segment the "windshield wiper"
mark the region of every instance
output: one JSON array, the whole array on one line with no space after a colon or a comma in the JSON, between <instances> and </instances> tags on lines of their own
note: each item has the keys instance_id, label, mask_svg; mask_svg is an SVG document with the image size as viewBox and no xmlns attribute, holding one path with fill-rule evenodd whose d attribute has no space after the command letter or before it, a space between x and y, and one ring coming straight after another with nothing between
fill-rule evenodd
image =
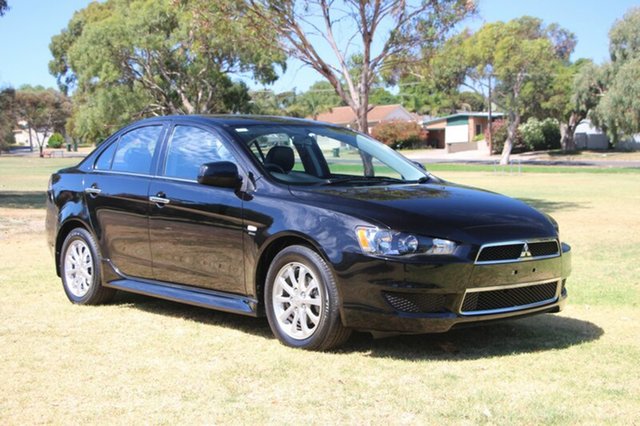
<instances>
[{"instance_id":1,"label":"windshield wiper","mask_svg":"<svg viewBox=\"0 0 640 426\"><path fill-rule=\"evenodd\" d=\"M347 176L345 177L329 179L319 184L322 185L337 185L347 183L363 183L367 184L386 183L406 183L405 180L389 177L379 176Z\"/></svg>"}]
</instances>

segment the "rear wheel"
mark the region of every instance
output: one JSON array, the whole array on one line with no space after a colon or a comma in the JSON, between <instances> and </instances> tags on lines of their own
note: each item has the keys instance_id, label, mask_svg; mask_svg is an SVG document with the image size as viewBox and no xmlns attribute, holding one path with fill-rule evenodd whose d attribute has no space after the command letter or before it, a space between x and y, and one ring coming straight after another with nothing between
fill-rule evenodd
<instances>
[{"instance_id":1,"label":"rear wheel","mask_svg":"<svg viewBox=\"0 0 640 426\"><path fill-rule=\"evenodd\" d=\"M348 339L351 331L342 325L339 312L340 301L339 295L333 274L325 262L316 252L305 246L290 246L281 251L272 261L267 276L265 292L265 300L267 315L271 329L281 342L288 346L318 350L327 350L338 346Z\"/></svg>"},{"instance_id":2,"label":"rear wheel","mask_svg":"<svg viewBox=\"0 0 640 426\"><path fill-rule=\"evenodd\" d=\"M60 261L60 268L63 286L66 294L70 301L77 304L99 304L104 303L111 299L116 290L103 287L101 283L101 257L96 243L91 234L83 228L74 228L67 236L62 246Z\"/></svg>"}]
</instances>

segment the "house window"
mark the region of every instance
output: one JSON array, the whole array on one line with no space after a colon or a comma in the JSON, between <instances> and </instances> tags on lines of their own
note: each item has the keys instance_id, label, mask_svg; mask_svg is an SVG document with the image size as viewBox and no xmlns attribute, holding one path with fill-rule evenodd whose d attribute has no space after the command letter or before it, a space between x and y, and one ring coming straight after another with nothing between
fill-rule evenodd
<instances>
[{"instance_id":1,"label":"house window","mask_svg":"<svg viewBox=\"0 0 640 426\"><path fill-rule=\"evenodd\" d=\"M476 124L475 127L475 134L476 136L483 133L483 131L482 124Z\"/></svg>"}]
</instances>

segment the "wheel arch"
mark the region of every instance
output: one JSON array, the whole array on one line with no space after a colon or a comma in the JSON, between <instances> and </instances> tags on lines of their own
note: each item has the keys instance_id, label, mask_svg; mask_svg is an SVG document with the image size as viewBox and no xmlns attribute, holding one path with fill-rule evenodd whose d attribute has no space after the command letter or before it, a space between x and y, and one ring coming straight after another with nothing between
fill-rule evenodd
<instances>
[{"instance_id":1,"label":"wheel arch","mask_svg":"<svg viewBox=\"0 0 640 426\"><path fill-rule=\"evenodd\" d=\"M56 237L55 246L55 258L56 272L59 277L61 275L60 266L60 258L62 246L66 238L70 232L74 229L78 228L82 228L88 232L95 237L89 225L82 220L76 217L67 220L61 225Z\"/></svg>"},{"instance_id":2,"label":"wheel arch","mask_svg":"<svg viewBox=\"0 0 640 426\"><path fill-rule=\"evenodd\" d=\"M297 233L282 233L273 236L264 244L257 261L253 281L254 289L258 303L258 312L260 316L264 316L264 290L267 273L270 265L273 260L278 253L285 248L294 245L306 246L314 251L332 268L332 264L326 253L317 242L305 235Z\"/></svg>"}]
</instances>

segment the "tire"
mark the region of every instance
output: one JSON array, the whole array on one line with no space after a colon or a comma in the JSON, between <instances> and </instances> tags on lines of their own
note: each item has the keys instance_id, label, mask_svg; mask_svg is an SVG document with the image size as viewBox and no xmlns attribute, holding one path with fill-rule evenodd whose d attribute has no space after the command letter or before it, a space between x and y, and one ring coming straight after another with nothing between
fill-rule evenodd
<instances>
[{"instance_id":1,"label":"tire","mask_svg":"<svg viewBox=\"0 0 640 426\"><path fill-rule=\"evenodd\" d=\"M59 262L63 287L68 298L73 304L94 305L106 303L114 296L116 290L103 287L101 281L101 265L102 259L96 243L92 235L86 230L82 228L75 228L68 234L63 243Z\"/></svg>"},{"instance_id":2,"label":"tire","mask_svg":"<svg viewBox=\"0 0 640 426\"><path fill-rule=\"evenodd\" d=\"M267 274L265 292L265 303L267 316L270 327L275 336L284 344L291 347L313 350L328 350L337 347L345 342L351 334L351 330L343 326L340 317L340 298L333 273L320 255L308 247L295 245L287 247L277 254L270 266Z\"/></svg>"}]
</instances>

